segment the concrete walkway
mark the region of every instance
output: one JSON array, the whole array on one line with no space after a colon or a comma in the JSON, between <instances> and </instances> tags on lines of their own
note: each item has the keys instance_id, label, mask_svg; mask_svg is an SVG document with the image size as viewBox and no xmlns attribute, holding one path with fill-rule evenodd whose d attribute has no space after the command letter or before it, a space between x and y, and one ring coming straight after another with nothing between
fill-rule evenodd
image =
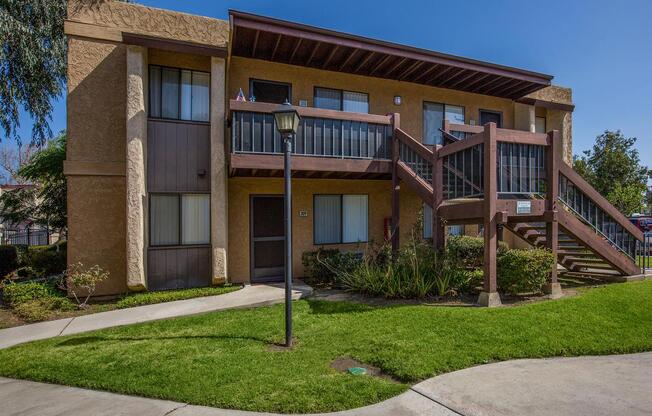
<instances>
[{"instance_id":1,"label":"concrete walkway","mask_svg":"<svg viewBox=\"0 0 652 416\"><path fill-rule=\"evenodd\" d=\"M240 290L221 295L197 298L163 303L116 310L9 328L0 330L0 349L31 341L113 327L150 321L190 315L228 309L261 306L284 302L284 292L283 285L274 285L260 285L246 286ZM304 284L294 284L293 298L297 299L312 292L312 288Z\"/></svg>"},{"instance_id":2,"label":"concrete walkway","mask_svg":"<svg viewBox=\"0 0 652 416\"><path fill-rule=\"evenodd\" d=\"M565 416L652 415L652 396L649 389L652 384L652 353L636 354L612 356L518 360L475 367L432 378L416 385L403 394L378 404L358 409L330 414L341 416L388 416L392 415L471 416L499 415L504 416L539 416L544 415ZM241 416L262 414L188 405L183 403L141 398L55 385L0 378L0 400L3 416L53 416L57 415L78 416L92 415L157 416Z\"/></svg>"}]
</instances>

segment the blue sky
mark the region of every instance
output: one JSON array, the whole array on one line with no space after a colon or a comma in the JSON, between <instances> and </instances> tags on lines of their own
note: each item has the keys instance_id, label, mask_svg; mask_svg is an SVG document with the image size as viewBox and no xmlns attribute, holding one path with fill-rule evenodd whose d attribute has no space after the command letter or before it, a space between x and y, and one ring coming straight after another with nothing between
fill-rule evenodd
<instances>
[{"instance_id":1,"label":"blue sky","mask_svg":"<svg viewBox=\"0 0 652 416\"><path fill-rule=\"evenodd\" d=\"M554 75L553 84L572 87L576 108L573 118L574 153L578 154L591 146L596 136L606 129L621 129L625 135L639 138L637 145L644 163L652 168L652 83L648 80L652 73L652 56L650 52L652 37L652 1L558 1L534 2L518 0L470 1L351 1L331 0L327 2L278 0L274 1L230 1L211 2L203 0L138 0L141 4L219 18L227 18L227 10L231 8L375 38L402 43L476 59L533 70ZM65 98L56 103L52 124L53 132L65 128ZM20 134L28 142L31 128L29 120L24 118ZM7 145L7 140L3 139L1 146Z\"/></svg>"}]
</instances>

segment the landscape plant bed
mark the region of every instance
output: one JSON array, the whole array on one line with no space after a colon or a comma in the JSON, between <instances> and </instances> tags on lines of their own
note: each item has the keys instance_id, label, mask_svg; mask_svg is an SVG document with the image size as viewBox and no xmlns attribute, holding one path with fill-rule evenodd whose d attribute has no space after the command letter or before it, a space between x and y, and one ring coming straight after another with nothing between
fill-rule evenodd
<instances>
[{"instance_id":1,"label":"landscape plant bed","mask_svg":"<svg viewBox=\"0 0 652 416\"><path fill-rule=\"evenodd\" d=\"M67 318L126 308L194 298L200 297L221 295L241 289L241 286L235 285L220 286L162 291L133 293L110 300L103 300L90 303L83 309L78 309L63 311L51 311L45 321ZM5 306L0 309L0 329L34 323L28 321L13 313L11 308Z\"/></svg>"},{"instance_id":2,"label":"landscape plant bed","mask_svg":"<svg viewBox=\"0 0 652 416\"><path fill-rule=\"evenodd\" d=\"M628 353L652 350L652 280L582 289L578 296L505 308L454 307L430 305L373 306L360 303L308 299L294 302L295 346L290 350L269 347L283 342L283 305L226 311L121 327L35 342L0 351L0 375L225 408L273 412L324 412L355 408L384 400L405 391L412 384L435 375L481 364L509 359ZM342 356L376 369L387 377L353 375L331 367Z\"/></svg>"}]
</instances>

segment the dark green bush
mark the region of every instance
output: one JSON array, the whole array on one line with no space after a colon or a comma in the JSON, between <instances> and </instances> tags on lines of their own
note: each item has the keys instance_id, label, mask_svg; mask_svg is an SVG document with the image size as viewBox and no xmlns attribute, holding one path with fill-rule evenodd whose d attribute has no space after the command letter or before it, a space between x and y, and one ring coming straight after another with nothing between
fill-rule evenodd
<instances>
[{"instance_id":1,"label":"dark green bush","mask_svg":"<svg viewBox=\"0 0 652 416\"><path fill-rule=\"evenodd\" d=\"M322 285L330 285L337 284L337 273L350 271L359 265L361 261L361 255L353 252L341 252L336 249L323 249L321 248L315 251L304 252L302 256L302 263L304 267L306 280L311 284Z\"/></svg>"},{"instance_id":2,"label":"dark green bush","mask_svg":"<svg viewBox=\"0 0 652 416\"><path fill-rule=\"evenodd\" d=\"M36 276L45 277L63 273L66 269L67 265L66 248L65 243L58 245L58 251L57 249L57 245L45 246L34 246L30 247L25 259L25 265L31 268L34 272Z\"/></svg>"},{"instance_id":3,"label":"dark green bush","mask_svg":"<svg viewBox=\"0 0 652 416\"><path fill-rule=\"evenodd\" d=\"M56 292L49 286L43 283L33 282L22 283L8 282L4 285L3 292L3 299L4 303L12 308L29 301L41 299L49 297L56 296Z\"/></svg>"},{"instance_id":4,"label":"dark green bush","mask_svg":"<svg viewBox=\"0 0 652 416\"><path fill-rule=\"evenodd\" d=\"M482 237L460 236L453 236L448 238L446 246L447 256L453 260L459 261L463 267L470 269L480 268L483 267L484 249L484 240ZM500 241L498 250L499 254L508 249L507 243Z\"/></svg>"},{"instance_id":5,"label":"dark green bush","mask_svg":"<svg viewBox=\"0 0 652 416\"><path fill-rule=\"evenodd\" d=\"M15 246L9 245L0 245L0 279L15 271L19 266L18 250Z\"/></svg>"},{"instance_id":6,"label":"dark green bush","mask_svg":"<svg viewBox=\"0 0 652 416\"><path fill-rule=\"evenodd\" d=\"M511 294L533 292L539 292L546 282L551 271L552 267L556 267L556 260L550 251L546 249L535 248L526 250L518 249L509 249L504 251L497 259L497 282L500 290Z\"/></svg>"}]
</instances>

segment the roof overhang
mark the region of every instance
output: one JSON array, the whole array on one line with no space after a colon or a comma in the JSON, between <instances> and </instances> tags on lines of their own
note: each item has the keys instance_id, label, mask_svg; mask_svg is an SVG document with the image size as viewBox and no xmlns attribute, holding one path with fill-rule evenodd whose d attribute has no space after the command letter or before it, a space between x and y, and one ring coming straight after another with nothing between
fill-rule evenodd
<instances>
[{"instance_id":1,"label":"roof overhang","mask_svg":"<svg viewBox=\"0 0 652 416\"><path fill-rule=\"evenodd\" d=\"M479 61L408 46L372 39L238 11L230 10L231 30L231 55L320 69L383 78L506 98L516 100L551 84L552 76L526 70Z\"/></svg>"}]
</instances>

